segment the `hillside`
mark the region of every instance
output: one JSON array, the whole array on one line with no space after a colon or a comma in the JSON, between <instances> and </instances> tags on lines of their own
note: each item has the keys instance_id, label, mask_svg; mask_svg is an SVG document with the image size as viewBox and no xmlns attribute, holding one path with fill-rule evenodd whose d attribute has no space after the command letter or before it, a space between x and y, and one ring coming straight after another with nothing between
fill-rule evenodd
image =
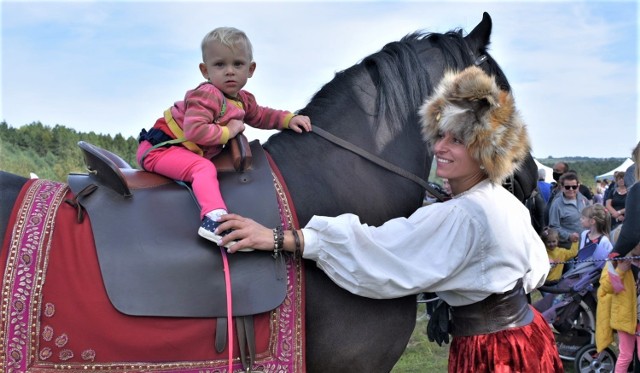
<instances>
[{"instance_id":1,"label":"hillside","mask_svg":"<svg viewBox=\"0 0 640 373\"><path fill-rule=\"evenodd\" d=\"M82 140L111 151L119 155L131 165L136 166L135 154L138 144L136 139L132 137L126 139L119 134L114 136L99 134L92 132L87 133L79 132L61 125L52 127L36 122L17 128L12 127L3 121L0 125L0 170L6 171L28 177L32 171L40 177L65 182L68 172L86 172L80 150L77 146L78 141ZM537 159L541 164L551 167L558 161L565 161L577 172L583 184L593 188L595 176L602 174L618 166L623 162L625 158L594 158L575 156L576 157L547 158ZM434 176L436 170L432 169L430 180L440 181Z\"/></svg>"}]
</instances>

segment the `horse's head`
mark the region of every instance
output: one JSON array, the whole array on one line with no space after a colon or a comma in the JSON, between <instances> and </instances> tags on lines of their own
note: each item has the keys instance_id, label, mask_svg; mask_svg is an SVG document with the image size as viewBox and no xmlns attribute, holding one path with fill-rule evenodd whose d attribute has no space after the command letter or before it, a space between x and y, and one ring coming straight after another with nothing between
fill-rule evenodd
<instances>
[{"instance_id":1,"label":"horse's head","mask_svg":"<svg viewBox=\"0 0 640 373\"><path fill-rule=\"evenodd\" d=\"M499 66L487 51L490 41L491 19L485 12L482 20L466 37L460 29L444 33L414 33L384 46L380 51L365 58L357 64L336 74L333 80L323 86L300 113L310 117L315 128L319 127L423 179L428 179L433 156L422 136L418 110L448 70L462 70L474 63L496 78L502 89L509 90L509 83ZM305 200L307 212L302 212L302 221L314 214L336 215L345 212L354 212L371 224L381 223L395 216L408 215L421 205L425 189L414 182L398 176L361 157L339 148L316 136L311 135L294 138L294 134L282 133L270 139L266 147L276 158L280 152L282 159L276 160L288 181L312 168L314 174L292 182L301 184L291 189L313 190L318 183L331 196L318 196L318 201L311 201L308 194L293 199ZM362 190L366 190L369 201L376 201L375 205L362 200ZM291 156L298 152L306 155L301 157ZM346 170L349 176L346 182L343 176ZM312 161L313 153L320 155Z\"/></svg>"}]
</instances>

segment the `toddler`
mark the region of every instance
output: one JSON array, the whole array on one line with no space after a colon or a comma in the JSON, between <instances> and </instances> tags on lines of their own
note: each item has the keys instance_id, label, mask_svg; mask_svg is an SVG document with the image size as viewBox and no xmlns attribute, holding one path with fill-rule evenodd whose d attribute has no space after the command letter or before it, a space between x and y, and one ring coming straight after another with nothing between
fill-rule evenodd
<instances>
[{"instance_id":1,"label":"toddler","mask_svg":"<svg viewBox=\"0 0 640 373\"><path fill-rule=\"evenodd\" d=\"M557 230L553 228L548 228L542 231L541 238L543 242L544 242L549 260L552 266L548 274L545 285L556 283L561 278L564 267L564 262L575 257L578 251L578 242L572 242L570 250L562 247L558 246L559 240L559 234Z\"/></svg>"},{"instance_id":2,"label":"toddler","mask_svg":"<svg viewBox=\"0 0 640 373\"><path fill-rule=\"evenodd\" d=\"M165 111L163 117L159 118L150 131L142 130L137 155L138 162L143 169L161 174L173 179L191 183L196 198L201 208L200 215L202 222L198 231L199 235L219 245L222 237L227 233L215 234L218 217L227 213L227 207L221 195L217 178L217 171L210 158L217 156L228 141L244 130L244 122L259 129L290 129L298 133L312 130L309 117L260 106L252 94L242 89L255 71L256 64L253 60L251 43L244 32L229 26L215 29L206 35L201 44L203 62L199 64L200 71L206 81L186 93L184 98Z\"/></svg>"}]
</instances>

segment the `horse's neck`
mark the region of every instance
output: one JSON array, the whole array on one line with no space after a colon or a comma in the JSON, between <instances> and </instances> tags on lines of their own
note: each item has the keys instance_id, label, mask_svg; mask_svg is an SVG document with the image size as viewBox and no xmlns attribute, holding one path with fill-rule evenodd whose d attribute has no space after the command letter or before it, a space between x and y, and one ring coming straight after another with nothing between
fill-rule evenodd
<instances>
[{"instance_id":1,"label":"horse's neck","mask_svg":"<svg viewBox=\"0 0 640 373\"><path fill-rule=\"evenodd\" d=\"M331 143L315 134L293 135L283 133L273 136L265 146L273 158L284 178L291 195L300 222L303 226L313 215L335 216L346 212L355 213L364 222L376 225L396 216L407 216L420 206L423 191L419 186L396 175L351 152ZM411 160L416 163L406 169L419 175L425 165L418 166L420 155L425 152L424 147L419 148L419 141L414 144L393 144L399 150L394 153L405 155L412 154L404 160ZM368 143L358 145L372 152L379 145L367 133ZM376 155L388 161L404 166L398 159L391 159L389 150L382 153L376 150Z\"/></svg>"}]
</instances>

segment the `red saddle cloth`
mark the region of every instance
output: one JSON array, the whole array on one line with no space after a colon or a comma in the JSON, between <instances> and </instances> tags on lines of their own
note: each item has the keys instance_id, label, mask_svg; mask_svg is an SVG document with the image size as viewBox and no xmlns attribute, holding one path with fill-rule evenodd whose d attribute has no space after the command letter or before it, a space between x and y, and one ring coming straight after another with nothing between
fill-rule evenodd
<instances>
[{"instance_id":1,"label":"red saddle cloth","mask_svg":"<svg viewBox=\"0 0 640 373\"><path fill-rule=\"evenodd\" d=\"M61 370L191 372L228 372L228 346L219 354L214 349L215 319L201 318L138 317L124 315L113 308L104 289L88 219L76 224L76 210L62 201L72 196L66 184L43 180L30 180L24 187L13 211L0 263L3 276L3 296L1 300L0 368L4 371L54 371ZM288 292L284 302L275 310L255 316L256 346L256 359L253 369L265 372L301 372L305 370L304 353L304 322L302 261L287 257ZM282 219L286 226L292 226L295 218L287 202L285 187L276 181ZM233 371L243 371L237 353L233 363ZM240 351L236 340L234 351Z\"/></svg>"}]
</instances>

